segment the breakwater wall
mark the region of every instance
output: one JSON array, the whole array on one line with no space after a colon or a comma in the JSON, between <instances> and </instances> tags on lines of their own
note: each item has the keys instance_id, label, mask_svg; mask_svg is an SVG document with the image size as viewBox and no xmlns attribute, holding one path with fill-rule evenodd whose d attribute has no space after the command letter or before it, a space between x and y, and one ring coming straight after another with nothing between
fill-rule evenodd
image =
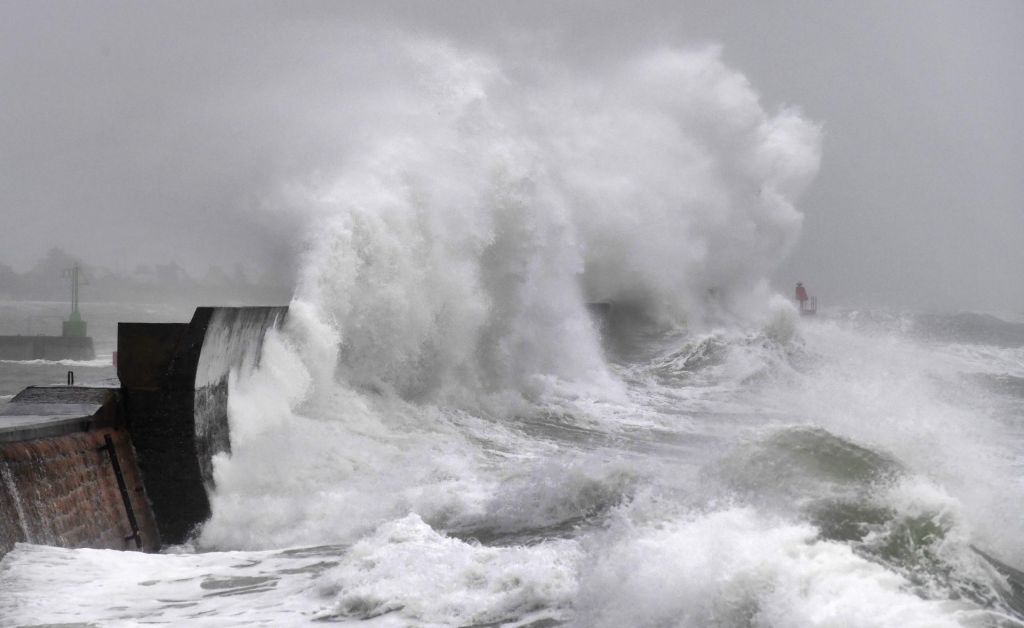
<instances>
[{"instance_id":1,"label":"breakwater wall","mask_svg":"<svg viewBox=\"0 0 1024 628\"><path fill-rule=\"evenodd\" d=\"M29 387L13 398L0 415L0 557L18 542L151 551L184 541L210 514L208 491L213 490L213 456L231 450L227 410L231 373L257 365L266 331L283 323L287 307L198 308L189 323L120 323L118 330L118 389L65 386Z\"/></svg>"},{"instance_id":2,"label":"breakwater wall","mask_svg":"<svg viewBox=\"0 0 1024 628\"><path fill-rule=\"evenodd\" d=\"M156 324L120 323L118 330L118 371L132 438L162 540L166 544L182 543L211 514L207 492L213 488L212 459L217 453L230 451L227 411L230 371L250 368L258 362L263 338L268 329L281 324L287 312L286 307L198 308L189 324Z\"/></svg>"}]
</instances>

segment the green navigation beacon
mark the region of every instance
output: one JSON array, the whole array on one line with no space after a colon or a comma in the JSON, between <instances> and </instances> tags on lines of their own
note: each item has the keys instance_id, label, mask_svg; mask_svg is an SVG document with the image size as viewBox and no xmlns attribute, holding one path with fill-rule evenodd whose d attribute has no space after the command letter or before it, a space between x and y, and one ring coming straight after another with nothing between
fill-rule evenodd
<instances>
[{"instance_id":1,"label":"green navigation beacon","mask_svg":"<svg viewBox=\"0 0 1024 628\"><path fill-rule=\"evenodd\" d=\"M79 310L79 292L80 270L79 265L76 263L73 268L65 271L71 280L71 312L67 321L63 321L62 336L67 337L83 337L87 336L86 328L87 324L81 317Z\"/></svg>"},{"instance_id":2,"label":"green navigation beacon","mask_svg":"<svg viewBox=\"0 0 1024 628\"><path fill-rule=\"evenodd\" d=\"M87 334L87 326L79 311L79 288L81 281L80 266L76 263L74 267L64 271L64 276L69 277L71 281L71 312L67 320L63 322L62 332L61 336L49 335L8 335L0 336L0 359L17 361L36 360L85 360L90 361L95 359L94 341Z\"/></svg>"}]
</instances>

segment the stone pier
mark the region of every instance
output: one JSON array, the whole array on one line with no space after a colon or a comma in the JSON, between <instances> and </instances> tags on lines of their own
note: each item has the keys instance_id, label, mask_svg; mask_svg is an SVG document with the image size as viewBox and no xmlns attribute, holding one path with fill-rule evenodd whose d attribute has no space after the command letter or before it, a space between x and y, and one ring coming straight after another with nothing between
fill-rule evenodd
<instances>
[{"instance_id":1,"label":"stone pier","mask_svg":"<svg viewBox=\"0 0 1024 628\"><path fill-rule=\"evenodd\" d=\"M259 362L264 336L285 319L287 307L249 307L241 308L198 308L190 323L120 323L118 331L118 372L120 387L35 386L21 391L0 413L0 557L20 542L63 546L155 551L163 545L183 543L210 516L209 491L213 490L213 459L217 454L230 452L230 433L227 414L230 373L255 367Z\"/></svg>"}]
</instances>

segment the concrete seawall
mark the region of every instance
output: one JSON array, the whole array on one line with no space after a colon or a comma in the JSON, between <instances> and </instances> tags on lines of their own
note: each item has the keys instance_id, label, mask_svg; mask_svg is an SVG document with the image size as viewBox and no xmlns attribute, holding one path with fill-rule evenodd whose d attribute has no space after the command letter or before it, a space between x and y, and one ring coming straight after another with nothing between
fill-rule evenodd
<instances>
[{"instance_id":1,"label":"concrete seawall","mask_svg":"<svg viewBox=\"0 0 1024 628\"><path fill-rule=\"evenodd\" d=\"M184 541L211 514L207 492L213 488L212 457L231 450L227 411L231 372L257 365L266 332L284 322L287 307L251 307L247 308L198 308L189 323L120 323L118 330L118 372L121 388L92 388L68 386L29 387L13 398L0 415L0 557L18 541L72 547L154 550Z\"/></svg>"},{"instance_id":2,"label":"concrete seawall","mask_svg":"<svg viewBox=\"0 0 1024 628\"><path fill-rule=\"evenodd\" d=\"M227 414L228 376L232 369L248 368L257 363L265 332L282 322L287 311L286 307L250 307L246 308L198 308L189 324L154 324L120 323L118 334L118 374L121 381L125 408L143 476L164 543L183 543L192 531L211 514L207 493L212 487L212 457L217 453L230 451Z\"/></svg>"}]
</instances>

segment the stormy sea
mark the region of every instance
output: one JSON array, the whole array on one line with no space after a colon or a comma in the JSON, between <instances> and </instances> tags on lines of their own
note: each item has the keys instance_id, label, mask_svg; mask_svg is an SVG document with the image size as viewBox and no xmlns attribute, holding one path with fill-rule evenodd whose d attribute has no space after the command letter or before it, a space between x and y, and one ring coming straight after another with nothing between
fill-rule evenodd
<instances>
[{"instance_id":1,"label":"stormy sea","mask_svg":"<svg viewBox=\"0 0 1024 628\"><path fill-rule=\"evenodd\" d=\"M438 45L416 48L404 98L371 105L387 123L351 140L361 148L335 174L323 173L289 190L286 210L309 227L286 324L267 333L258 364L231 374L228 405L232 450L214 459L213 513L186 544L148 554L20 544L0 561L0 625L395 626L572 626L592 627L1024 626L1024 599L1019 571L1024 559L1024 320L1020 314L937 314L823 304L817 316L804 316L769 280L800 236L799 196L819 169L820 128L793 109L766 110L744 76L724 66L716 49L641 54L608 80L553 76L525 84L509 69ZM60 377L67 368L95 368L96 379L109 378L110 335L94 365L2 363L6 396L32 373ZM161 319L160 311L133 311L121 318Z\"/></svg>"}]
</instances>

